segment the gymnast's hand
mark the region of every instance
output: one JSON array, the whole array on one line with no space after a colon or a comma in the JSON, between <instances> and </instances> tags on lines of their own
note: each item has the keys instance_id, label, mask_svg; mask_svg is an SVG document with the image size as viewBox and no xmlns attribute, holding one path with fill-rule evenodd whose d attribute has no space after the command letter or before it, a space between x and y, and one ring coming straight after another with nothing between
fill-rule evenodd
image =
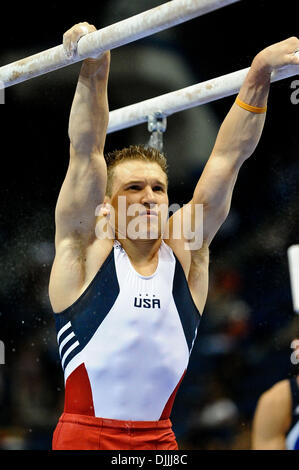
<instances>
[{"instance_id":1,"label":"gymnast's hand","mask_svg":"<svg viewBox=\"0 0 299 470\"><path fill-rule=\"evenodd\" d=\"M106 51L105 53L100 53L98 57L94 58L88 58L84 60L82 65L80 77L86 77L90 78L95 77L106 80L110 66L110 51ZM86 22L82 22L74 26L65 33L63 37L63 46L67 56L71 58L75 56L77 52L78 43L81 38L86 35L93 32L97 31L96 27Z\"/></svg>"},{"instance_id":2,"label":"gymnast's hand","mask_svg":"<svg viewBox=\"0 0 299 470\"><path fill-rule=\"evenodd\" d=\"M75 56L76 54L79 40L84 36L90 33L97 31L96 27L86 22L82 22L75 25L70 29L63 35L63 46L67 56L70 58ZM101 53L100 57L103 55Z\"/></svg>"},{"instance_id":3,"label":"gymnast's hand","mask_svg":"<svg viewBox=\"0 0 299 470\"><path fill-rule=\"evenodd\" d=\"M276 69L289 65L299 65L299 54L295 53L299 51L299 39L296 37L291 37L285 40L274 44L266 48L259 53L255 58L252 64L263 71L270 73Z\"/></svg>"}]
</instances>

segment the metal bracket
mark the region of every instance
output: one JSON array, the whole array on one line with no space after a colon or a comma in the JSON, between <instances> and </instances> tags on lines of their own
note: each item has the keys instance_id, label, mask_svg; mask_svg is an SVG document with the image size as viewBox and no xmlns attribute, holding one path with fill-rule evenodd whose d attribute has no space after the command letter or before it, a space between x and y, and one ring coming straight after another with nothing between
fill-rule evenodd
<instances>
[{"instance_id":1,"label":"metal bracket","mask_svg":"<svg viewBox=\"0 0 299 470\"><path fill-rule=\"evenodd\" d=\"M148 118L148 130L151 134L151 136L148 143L148 147L151 147L155 148L161 152L163 152L163 134L167 128L167 120L166 115L161 112L156 112L149 115Z\"/></svg>"}]
</instances>

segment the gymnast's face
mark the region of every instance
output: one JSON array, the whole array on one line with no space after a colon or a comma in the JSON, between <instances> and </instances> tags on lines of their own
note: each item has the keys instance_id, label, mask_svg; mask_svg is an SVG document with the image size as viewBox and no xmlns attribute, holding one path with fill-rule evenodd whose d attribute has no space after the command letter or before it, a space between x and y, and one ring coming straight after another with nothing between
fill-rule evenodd
<instances>
[{"instance_id":1,"label":"gymnast's face","mask_svg":"<svg viewBox=\"0 0 299 470\"><path fill-rule=\"evenodd\" d=\"M114 171L113 179L112 192L110 203L114 210L115 216L115 231L116 235L121 235L126 238L135 239L155 239L159 238L163 232L168 216L168 211L167 176L158 164L154 162L146 162L138 160L125 161L117 165Z\"/></svg>"}]
</instances>

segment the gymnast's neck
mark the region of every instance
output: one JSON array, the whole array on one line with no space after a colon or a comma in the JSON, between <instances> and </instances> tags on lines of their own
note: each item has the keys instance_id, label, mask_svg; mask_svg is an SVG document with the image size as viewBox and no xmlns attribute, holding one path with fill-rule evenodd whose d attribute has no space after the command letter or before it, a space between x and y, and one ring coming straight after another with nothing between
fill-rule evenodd
<instances>
[{"instance_id":1,"label":"gymnast's neck","mask_svg":"<svg viewBox=\"0 0 299 470\"><path fill-rule=\"evenodd\" d=\"M161 236L159 239L154 239L134 240L127 238L118 240L116 237L116 240L120 243L122 247L125 251L130 259L136 264L141 265L145 263L148 263L154 260L158 257L158 253L162 242Z\"/></svg>"}]
</instances>

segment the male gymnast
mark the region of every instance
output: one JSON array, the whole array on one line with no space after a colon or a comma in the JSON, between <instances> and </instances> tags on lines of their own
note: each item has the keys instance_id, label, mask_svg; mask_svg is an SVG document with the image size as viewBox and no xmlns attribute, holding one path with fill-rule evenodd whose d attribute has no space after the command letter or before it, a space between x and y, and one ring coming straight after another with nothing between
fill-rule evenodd
<instances>
[{"instance_id":1,"label":"male gymnast","mask_svg":"<svg viewBox=\"0 0 299 470\"><path fill-rule=\"evenodd\" d=\"M97 58L83 60L69 119L70 158L67 173L60 192L55 213L56 230L55 241L56 252L50 278L49 294L56 321L58 344L65 381L65 407L53 436L53 449L114 450L174 450L178 448L170 419L174 398L186 371L208 291L209 246L229 212L233 189L241 166L253 153L260 139L265 120L271 72L284 65L299 64L295 52L299 50L299 39L293 37L266 48L256 55L237 98L221 126L213 149L189 202L170 217L161 208L168 205L167 163L164 155L151 148L133 146L104 156L104 147L109 117L107 90L110 60L110 51ZM65 33L63 41L66 53L73 54L81 37L97 29L88 23L79 23ZM203 241L199 247L194 242L198 234L184 228L189 217ZM198 207L203 209L203 222L198 225Z\"/></svg>"}]
</instances>

